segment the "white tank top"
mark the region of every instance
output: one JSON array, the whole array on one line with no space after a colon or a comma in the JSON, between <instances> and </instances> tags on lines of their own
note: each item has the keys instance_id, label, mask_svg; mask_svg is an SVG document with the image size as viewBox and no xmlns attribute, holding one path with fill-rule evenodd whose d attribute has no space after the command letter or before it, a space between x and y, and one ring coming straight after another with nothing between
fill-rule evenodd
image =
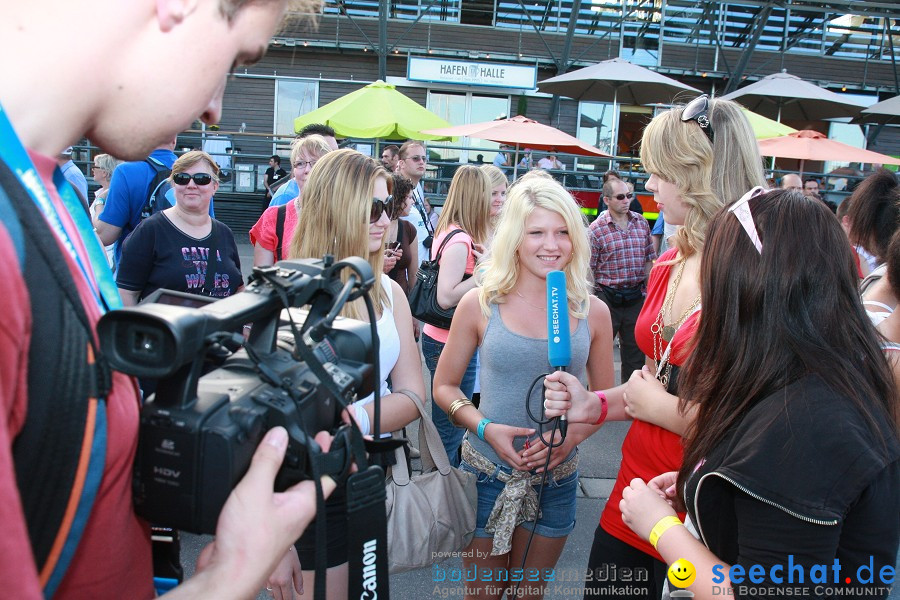
<instances>
[{"instance_id":1,"label":"white tank top","mask_svg":"<svg viewBox=\"0 0 900 600\"><path fill-rule=\"evenodd\" d=\"M399 358L400 350L400 340L393 314L394 301L391 280L388 275L381 273L382 285L389 296L389 305L383 305L381 318L376 322L376 326L379 340L379 357L381 394L382 398L391 392L386 381ZM358 402L362 404L372 403L374 399L374 394L370 394Z\"/></svg>"}]
</instances>

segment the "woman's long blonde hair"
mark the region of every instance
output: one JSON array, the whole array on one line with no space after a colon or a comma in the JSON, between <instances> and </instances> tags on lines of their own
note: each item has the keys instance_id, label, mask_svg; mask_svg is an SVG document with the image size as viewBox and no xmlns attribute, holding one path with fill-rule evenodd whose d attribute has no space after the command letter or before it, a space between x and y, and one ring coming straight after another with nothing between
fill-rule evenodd
<instances>
[{"instance_id":1,"label":"woman's long blonde hair","mask_svg":"<svg viewBox=\"0 0 900 600\"><path fill-rule=\"evenodd\" d=\"M490 230L490 217L491 187L489 178L479 167L471 165L463 165L458 168L452 180L437 226L435 230L436 234L446 230L453 224L457 225L461 228L472 238L474 242L483 244L487 241Z\"/></svg>"},{"instance_id":2,"label":"woman's long blonde hair","mask_svg":"<svg viewBox=\"0 0 900 600\"><path fill-rule=\"evenodd\" d=\"M337 261L353 256L366 257L375 275L372 298L381 300L375 302L376 307L390 305L389 291L382 286L384 243L375 252L369 252L369 222L375 183L380 178L385 180L389 191L393 183L386 170L372 159L354 150L346 149L327 153L313 167L303 191L303 204L288 254L288 258L321 258L326 254L332 254ZM345 305L342 315L358 319L367 319L364 305L361 299Z\"/></svg>"},{"instance_id":3,"label":"woman's long blonde hair","mask_svg":"<svg viewBox=\"0 0 900 600\"><path fill-rule=\"evenodd\" d=\"M710 99L708 113L714 141L710 142L703 130L695 121L681 121L683 107L674 108L656 116L645 129L641 145L640 156L645 170L677 186L683 202L689 207L684 224L674 238L674 244L683 258L702 251L709 221L721 207L733 203L754 186L765 186L762 161L751 126L737 104L728 100Z\"/></svg>"},{"instance_id":4,"label":"woman's long blonde hair","mask_svg":"<svg viewBox=\"0 0 900 600\"><path fill-rule=\"evenodd\" d=\"M495 233L489 254L478 270L479 284L479 300L484 316L489 317L492 304L501 304L516 285L519 274L518 250L524 238L526 221L535 208L542 208L562 216L567 226L572 246L572 257L563 269L566 275L569 310L575 318L585 318L593 283L589 273L590 248L579 206L569 193L556 180L539 177L533 177L526 180L519 180L511 187Z\"/></svg>"}]
</instances>

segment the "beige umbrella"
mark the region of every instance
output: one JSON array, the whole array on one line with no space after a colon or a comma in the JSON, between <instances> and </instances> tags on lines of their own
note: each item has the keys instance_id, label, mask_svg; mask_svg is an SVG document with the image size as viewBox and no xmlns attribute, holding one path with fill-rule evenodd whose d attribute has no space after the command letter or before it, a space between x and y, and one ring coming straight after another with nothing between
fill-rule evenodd
<instances>
[{"instance_id":1,"label":"beige umbrella","mask_svg":"<svg viewBox=\"0 0 900 600\"><path fill-rule=\"evenodd\" d=\"M583 101L612 102L614 106L612 138L613 143L612 148L616 148L617 137L616 124L618 120L616 112L619 105L641 105L659 103L668 103L678 93L689 92L700 95L700 90L641 66L633 64L621 58L614 58L539 82L538 87L539 91L567 97Z\"/></svg>"},{"instance_id":2,"label":"beige umbrella","mask_svg":"<svg viewBox=\"0 0 900 600\"><path fill-rule=\"evenodd\" d=\"M819 87L782 70L724 96L723 99L734 100L752 111L780 122L784 120L794 120L813 121L841 117L855 117L864 107L852 99Z\"/></svg>"},{"instance_id":3,"label":"beige umbrella","mask_svg":"<svg viewBox=\"0 0 900 600\"><path fill-rule=\"evenodd\" d=\"M851 122L855 123L878 123L883 124L900 123L900 95L891 98L875 104L861 111L860 115Z\"/></svg>"}]
</instances>

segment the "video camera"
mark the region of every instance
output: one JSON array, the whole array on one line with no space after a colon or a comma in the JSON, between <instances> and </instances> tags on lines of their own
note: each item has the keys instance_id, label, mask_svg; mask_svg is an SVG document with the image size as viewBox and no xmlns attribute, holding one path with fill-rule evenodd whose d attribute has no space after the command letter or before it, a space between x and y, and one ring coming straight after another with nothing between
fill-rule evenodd
<instances>
[{"instance_id":1,"label":"video camera","mask_svg":"<svg viewBox=\"0 0 900 600\"><path fill-rule=\"evenodd\" d=\"M322 260L281 261L274 266L254 269L252 281L242 292L196 309L199 297L163 291L156 301L107 313L97 325L102 351L113 368L138 377L160 380L141 410L140 431L133 483L136 512L151 522L197 533L214 533L218 515L232 489L247 471L254 451L268 428L281 425L289 432L289 448L275 483L278 491L314 475L314 463L317 474L330 474L340 481L347 474L356 446L349 426L342 423L341 410L348 403L373 391L376 385L374 324L336 317L346 302L365 296L374 283L373 271L366 260L354 257L335 263L328 255ZM208 373L203 373L210 356L228 346L239 348ZM324 454L312 437L322 429L336 435L330 451ZM306 317L299 330L293 320L307 304ZM282 310L287 308L290 326L281 326ZM247 340L241 333L246 324L252 324Z\"/></svg>"}]
</instances>

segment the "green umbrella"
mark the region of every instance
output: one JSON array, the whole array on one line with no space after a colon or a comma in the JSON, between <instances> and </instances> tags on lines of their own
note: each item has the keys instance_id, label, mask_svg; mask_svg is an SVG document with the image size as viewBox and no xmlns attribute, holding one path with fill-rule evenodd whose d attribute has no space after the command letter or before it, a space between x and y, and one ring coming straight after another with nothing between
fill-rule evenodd
<instances>
[{"instance_id":1,"label":"green umbrella","mask_svg":"<svg viewBox=\"0 0 900 600\"><path fill-rule=\"evenodd\" d=\"M745 108L741 107L742 111L749 122L757 140L783 136L796 132L798 130L753 112Z\"/></svg>"},{"instance_id":2,"label":"green umbrella","mask_svg":"<svg viewBox=\"0 0 900 600\"><path fill-rule=\"evenodd\" d=\"M308 124L323 123L333 128L339 137L399 140L404 139L447 140L451 137L422 134L420 130L449 127L449 123L395 89L394 85L378 80L313 111L295 118L294 125L296 133Z\"/></svg>"}]
</instances>

